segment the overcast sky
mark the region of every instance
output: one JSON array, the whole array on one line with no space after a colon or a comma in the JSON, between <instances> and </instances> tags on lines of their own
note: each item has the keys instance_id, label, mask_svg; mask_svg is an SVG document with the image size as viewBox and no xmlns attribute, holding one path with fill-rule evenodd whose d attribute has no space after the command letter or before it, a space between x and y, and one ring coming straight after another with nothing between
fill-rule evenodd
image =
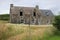
<instances>
[{"instance_id":1,"label":"overcast sky","mask_svg":"<svg viewBox=\"0 0 60 40\"><path fill-rule=\"evenodd\" d=\"M26 6L31 7L35 7L35 5L39 5L39 8L42 9L48 9L52 10L52 11L56 16L60 10L60 0L0 0L0 14L3 14L8 13L9 15L9 12L10 4L14 4L16 6Z\"/></svg>"}]
</instances>

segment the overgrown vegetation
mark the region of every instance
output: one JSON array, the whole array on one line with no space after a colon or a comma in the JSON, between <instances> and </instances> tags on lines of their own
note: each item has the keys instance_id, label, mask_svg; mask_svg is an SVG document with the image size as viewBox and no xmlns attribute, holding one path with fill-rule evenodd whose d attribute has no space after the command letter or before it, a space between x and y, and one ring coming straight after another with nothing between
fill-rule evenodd
<instances>
[{"instance_id":1,"label":"overgrown vegetation","mask_svg":"<svg viewBox=\"0 0 60 40\"><path fill-rule=\"evenodd\" d=\"M1 29L0 27L0 40L6 40L10 37L18 35L24 33L24 30L19 28L20 27L14 27L14 25L7 25L1 26L0 24ZM17 30L17 28L18 28L18 29Z\"/></svg>"},{"instance_id":2,"label":"overgrown vegetation","mask_svg":"<svg viewBox=\"0 0 60 40\"><path fill-rule=\"evenodd\" d=\"M11 23L7 23L5 22L5 24L0 22L1 24L0 24L0 40L29 40L30 38L29 35L31 36L31 40L42 40L44 38L44 40L45 40L45 38L47 38L49 36L49 32L52 31L52 26L48 25L43 26L43 25L40 26L40 25L30 25L31 28L30 31L31 31L31 34L29 34L29 25L24 25L24 24L11 24ZM45 32L48 32L47 35L45 35L46 33ZM44 37L42 36L45 35ZM51 30L49 31L49 30ZM3 21L4 22L4 21ZM46 36L47 36L47 37Z\"/></svg>"},{"instance_id":3,"label":"overgrown vegetation","mask_svg":"<svg viewBox=\"0 0 60 40\"><path fill-rule=\"evenodd\" d=\"M56 15L58 16L55 16L53 23L53 25L56 29L54 32L53 36L52 36L47 39L52 40L60 40L60 15Z\"/></svg>"},{"instance_id":4,"label":"overgrown vegetation","mask_svg":"<svg viewBox=\"0 0 60 40\"><path fill-rule=\"evenodd\" d=\"M29 29L28 25L25 25L21 24L23 25L17 24L12 24L7 22L9 19L9 14L3 14L5 15L0 15L0 40L29 40L30 39L29 35L28 37ZM51 26L45 26L47 25L43 26L40 26L36 25L32 26L30 25L31 29L31 33L30 37L31 35L31 40L60 40L60 30L59 32L60 28L60 15L58 16L56 16L53 24L54 26L55 27ZM53 29L54 27L58 29L58 30ZM3 20L3 21L2 22L2 20Z\"/></svg>"},{"instance_id":5,"label":"overgrown vegetation","mask_svg":"<svg viewBox=\"0 0 60 40\"><path fill-rule=\"evenodd\" d=\"M56 29L60 31L60 15L57 16L56 15L53 23L53 26L55 26L53 27L58 28Z\"/></svg>"},{"instance_id":6,"label":"overgrown vegetation","mask_svg":"<svg viewBox=\"0 0 60 40\"><path fill-rule=\"evenodd\" d=\"M0 20L3 20L8 21L9 19L9 14L3 14L1 15L0 16Z\"/></svg>"}]
</instances>

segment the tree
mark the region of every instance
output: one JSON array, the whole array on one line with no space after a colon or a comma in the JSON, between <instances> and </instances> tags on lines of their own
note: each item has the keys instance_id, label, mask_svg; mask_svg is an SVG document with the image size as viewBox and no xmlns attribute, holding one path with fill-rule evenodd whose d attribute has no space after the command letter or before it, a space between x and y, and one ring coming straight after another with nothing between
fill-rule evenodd
<instances>
[{"instance_id":1,"label":"tree","mask_svg":"<svg viewBox=\"0 0 60 40\"><path fill-rule=\"evenodd\" d=\"M53 23L53 26L56 27L60 32L60 15L57 16L56 15Z\"/></svg>"}]
</instances>

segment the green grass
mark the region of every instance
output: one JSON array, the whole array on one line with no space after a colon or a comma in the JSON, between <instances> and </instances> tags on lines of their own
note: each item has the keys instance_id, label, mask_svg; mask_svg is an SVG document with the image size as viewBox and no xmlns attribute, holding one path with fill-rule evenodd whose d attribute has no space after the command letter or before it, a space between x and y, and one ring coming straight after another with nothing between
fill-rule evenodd
<instances>
[{"instance_id":1,"label":"green grass","mask_svg":"<svg viewBox=\"0 0 60 40\"><path fill-rule=\"evenodd\" d=\"M43 38L43 40L60 40L60 36L54 35L55 36L51 36Z\"/></svg>"},{"instance_id":2,"label":"green grass","mask_svg":"<svg viewBox=\"0 0 60 40\"><path fill-rule=\"evenodd\" d=\"M58 31L55 31L53 35L49 35L49 36L45 34L46 36L42 39L47 40L60 40L60 31L56 30Z\"/></svg>"},{"instance_id":3,"label":"green grass","mask_svg":"<svg viewBox=\"0 0 60 40\"><path fill-rule=\"evenodd\" d=\"M60 40L60 36L55 35L55 36L50 37L49 40Z\"/></svg>"},{"instance_id":4,"label":"green grass","mask_svg":"<svg viewBox=\"0 0 60 40\"><path fill-rule=\"evenodd\" d=\"M56 30L53 36L48 39L51 40L60 40L60 31L57 30L57 32Z\"/></svg>"}]
</instances>

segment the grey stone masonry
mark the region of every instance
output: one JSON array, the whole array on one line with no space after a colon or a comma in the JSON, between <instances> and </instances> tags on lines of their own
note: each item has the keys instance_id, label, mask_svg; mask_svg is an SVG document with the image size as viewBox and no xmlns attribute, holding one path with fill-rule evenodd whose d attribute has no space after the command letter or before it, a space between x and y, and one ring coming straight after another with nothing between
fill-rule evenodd
<instances>
[{"instance_id":1,"label":"grey stone masonry","mask_svg":"<svg viewBox=\"0 0 60 40\"><path fill-rule=\"evenodd\" d=\"M45 24L43 25L47 24L51 24L54 18L54 16L51 10L39 9L39 6L37 4L36 7L27 7L15 6L12 4L10 4L10 22L13 23L17 23L21 24L21 23L25 24L29 24L29 23L33 25L40 25Z\"/></svg>"}]
</instances>

